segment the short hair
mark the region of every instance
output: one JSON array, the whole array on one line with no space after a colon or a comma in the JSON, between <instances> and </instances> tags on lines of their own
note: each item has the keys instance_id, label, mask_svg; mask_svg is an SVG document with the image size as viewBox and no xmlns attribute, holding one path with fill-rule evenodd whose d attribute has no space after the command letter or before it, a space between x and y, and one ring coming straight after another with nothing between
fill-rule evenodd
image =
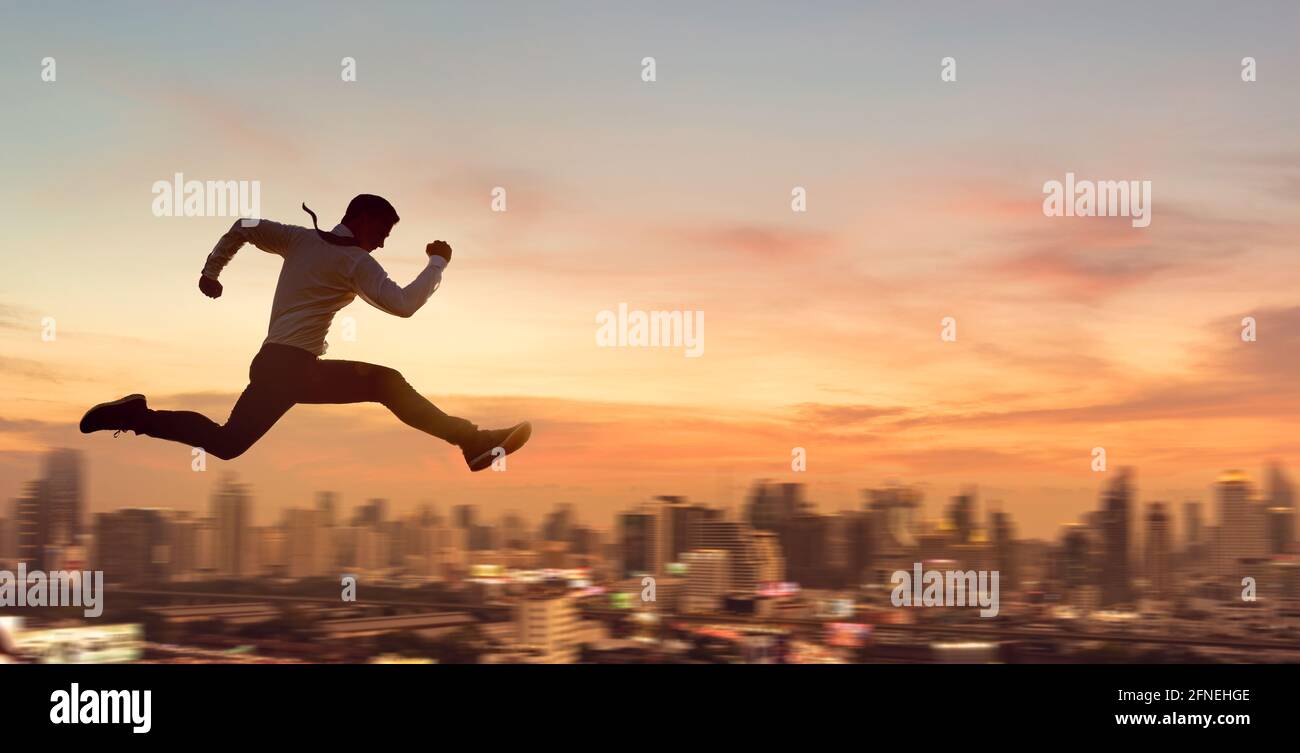
<instances>
[{"instance_id":1,"label":"short hair","mask_svg":"<svg viewBox=\"0 0 1300 753\"><path fill-rule=\"evenodd\" d=\"M379 196L370 194L359 194L350 201L343 219L344 222L363 216L367 216L385 221L391 224L396 224L400 219L391 203Z\"/></svg>"}]
</instances>

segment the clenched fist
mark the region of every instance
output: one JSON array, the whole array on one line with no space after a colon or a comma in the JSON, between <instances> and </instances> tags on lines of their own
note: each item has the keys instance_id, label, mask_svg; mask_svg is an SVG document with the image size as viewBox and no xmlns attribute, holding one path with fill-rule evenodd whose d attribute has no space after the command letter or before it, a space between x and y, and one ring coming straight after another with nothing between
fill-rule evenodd
<instances>
[{"instance_id":1,"label":"clenched fist","mask_svg":"<svg viewBox=\"0 0 1300 753\"><path fill-rule=\"evenodd\" d=\"M205 276L201 276L199 282L199 289L207 296L214 299L221 297L223 290L223 286L218 280Z\"/></svg>"},{"instance_id":2,"label":"clenched fist","mask_svg":"<svg viewBox=\"0 0 1300 753\"><path fill-rule=\"evenodd\" d=\"M430 243L426 246L426 253L430 256L440 256L449 262L452 254L452 249L448 243L438 239L437 241Z\"/></svg>"}]
</instances>

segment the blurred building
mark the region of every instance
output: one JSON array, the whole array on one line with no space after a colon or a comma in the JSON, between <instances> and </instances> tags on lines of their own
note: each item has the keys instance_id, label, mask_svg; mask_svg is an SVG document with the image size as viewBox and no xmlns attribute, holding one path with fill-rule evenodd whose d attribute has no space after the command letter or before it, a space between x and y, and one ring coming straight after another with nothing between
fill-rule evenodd
<instances>
[{"instance_id":1,"label":"blurred building","mask_svg":"<svg viewBox=\"0 0 1300 753\"><path fill-rule=\"evenodd\" d=\"M524 595L514 608L515 640L518 649L526 653L531 660L536 662L566 664L576 661L584 630L575 605L575 598L571 593L559 590L544 589Z\"/></svg>"},{"instance_id":2,"label":"blurred building","mask_svg":"<svg viewBox=\"0 0 1300 753\"><path fill-rule=\"evenodd\" d=\"M648 506L620 514L618 523L622 554L621 578L630 578L642 575L656 575L661 567L660 556L660 538L659 531L660 517L655 510Z\"/></svg>"},{"instance_id":3,"label":"blurred building","mask_svg":"<svg viewBox=\"0 0 1300 753\"><path fill-rule=\"evenodd\" d=\"M751 535L754 543L754 548L757 564L757 584L777 583L787 580L786 566L779 540L775 533L768 531L752 531Z\"/></svg>"},{"instance_id":4,"label":"blurred building","mask_svg":"<svg viewBox=\"0 0 1300 753\"><path fill-rule=\"evenodd\" d=\"M920 488L895 484L881 488L864 490L865 504L873 516L875 547L875 563L877 569L893 570L910 568L916 542L913 532L916 514L920 507L924 496Z\"/></svg>"},{"instance_id":5,"label":"blurred building","mask_svg":"<svg viewBox=\"0 0 1300 753\"><path fill-rule=\"evenodd\" d=\"M500 526L501 532L501 545L506 548L523 550L531 548L532 538L523 518L517 512L509 511L502 515Z\"/></svg>"},{"instance_id":6,"label":"blurred building","mask_svg":"<svg viewBox=\"0 0 1300 753\"><path fill-rule=\"evenodd\" d=\"M860 510L847 510L837 514L833 529L835 538L843 542L844 553L842 563L843 568L835 587L840 588L853 588L869 581L869 575L873 562L877 544L875 533L875 517L870 511Z\"/></svg>"},{"instance_id":7,"label":"blurred building","mask_svg":"<svg viewBox=\"0 0 1300 753\"><path fill-rule=\"evenodd\" d=\"M391 565L393 543L389 532L385 527L378 525L355 527L355 555L353 564L355 568L363 572L379 572L389 569Z\"/></svg>"},{"instance_id":8,"label":"blurred building","mask_svg":"<svg viewBox=\"0 0 1300 753\"><path fill-rule=\"evenodd\" d=\"M1294 547L1294 509L1289 507L1269 507L1266 512L1266 533L1268 541L1267 553L1271 555L1280 555L1290 553Z\"/></svg>"},{"instance_id":9,"label":"blurred building","mask_svg":"<svg viewBox=\"0 0 1300 753\"><path fill-rule=\"evenodd\" d=\"M660 497L662 521L661 529L663 541L661 549L664 564L681 562L683 554L699 547L700 526L705 520L722 518L722 511L705 505L692 503L681 497Z\"/></svg>"},{"instance_id":10,"label":"blurred building","mask_svg":"<svg viewBox=\"0 0 1300 753\"><path fill-rule=\"evenodd\" d=\"M1103 494L1100 524L1102 538L1101 585L1101 605L1112 605L1131 601L1132 595L1130 557L1130 512L1132 505L1131 469L1121 468Z\"/></svg>"},{"instance_id":11,"label":"blurred building","mask_svg":"<svg viewBox=\"0 0 1300 753\"><path fill-rule=\"evenodd\" d=\"M289 534L286 525L277 526L255 526L250 529L249 538L252 543L252 552L249 556L249 567L253 577L310 577L305 575L289 576Z\"/></svg>"},{"instance_id":12,"label":"blurred building","mask_svg":"<svg viewBox=\"0 0 1300 753\"><path fill-rule=\"evenodd\" d=\"M200 577L207 578L215 577L217 573L218 551L218 533L216 521L209 517L204 517L197 520L196 543L196 569Z\"/></svg>"},{"instance_id":13,"label":"blurred building","mask_svg":"<svg viewBox=\"0 0 1300 753\"><path fill-rule=\"evenodd\" d=\"M833 546L832 541L832 517L809 512L800 512L778 523L790 580L809 588L828 588L836 586L835 569L832 563Z\"/></svg>"},{"instance_id":14,"label":"blurred building","mask_svg":"<svg viewBox=\"0 0 1300 753\"><path fill-rule=\"evenodd\" d=\"M417 566L416 572L426 577L448 580L467 570L468 562L467 531L463 528L450 526L440 522L422 526L416 529L416 545L414 556Z\"/></svg>"},{"instance_id":15,"label":"blurred building","mask_svg":"<svg viewBox=\"0 0 1300 753\"><path fill-rule=\"evenodd\" d=\"M547 541L562 541L567 542L571 541L571 529L576 524L572 504L564 503L556 506L554 510L546 515L541 527L541 537Z\"/></svg>"},{"instance_id":16,"label":"blurred building","mask_svg":"<svg viewBox=\"0 0 1300 753\"><path fill-rule=\"evenodd\" d=\"M1056 578L1059 584L1062 594L1068 598L1070 594L1093 584L1092 573L1092 554L1093 548L1088 529L1082 525L1075 524L1067 527L1062 537L1058 558Z\"/></svg>"},{"instance_id":17,"label":"blurred building","mask_svg":"<svg viewBox=\"0 0 1300 753\"><path fill-rule=\"evenodd\" d=\"M336 515L338 507L338 493L330 491L319 491L316 496L316 509L321 515L322 524L328 527L333 527L336 523Z\"/></svg>"},{"instance_id":18,"label":"blurred building","mask_svg":"<svg viewBox=\"0 0 1300 753\"><path fill-rule=\"evenodd\" d=\"M686 592L683 604L687 612L710 612L719 610L725 597L731 590L731 570L728 551L719 549L701 549L684 553L682 557L686 567Z\"/></svg>"},{"instance_id":19,"label":"blurred building","mask_svg":"<svg viewBox=\"0 0 1300 753\"><path fill-rule=\"evenodd\" d=\"M497 530L489 524L475 523L466 529L468 533L468 546L471 551L495 550L499 549Z\"/></svg>"},{"instance_id":20,"label":"blurred building","mask_svg":"<svg viewBox=\"0 0 1300 753\"><path fill-rule=\"evenodd\" d=\"M1294 541L1296 536L1295 523L1295 500L1294 487L1279 463L1274 462L1270 464L1268 472L1269 482L1269 494L1268 503L1271 507L1287 509L1291 511L1290 520L1290 528L1281 535L1288 536L1290 541Z\"/></svg>"},{"instance_id":21,"label":"blurred building","mask_svg":"<svg viewBox=\"0 0 1300 753\"><path fill-rule=\"evenodd\" d=\"M1263 505L1254 499L1252 487L1246 474L1240 471L1232 470L1222 474L1215 485L1219 508L1218 540L1216 544L1215 567L1220 576L1231 579L1239 579L1238 571L1243 560L1261 559L1267 552L1267 540L1265 530L1265 511Z\"/></svg>"},{"instance_id":22,"label":"blurred building","mask_svg":"<svg viewBox=\"0 0 1300 753\"><path fill-rule=\"evenodd\" d=\"M174 581L187 581L196 579L199 575L200 533L200 522L191 513L183 511L173 513L170 518L167 532L171 557L169 578Z\"/></svg>"},{"instance_id":23,"label":"blurred building","mask_svg":"<svg viewBox=\"0 0 1300 753\"><path fill-rule=\"evenodd\" d=\"M1010 514L1004 511L998 510L990 512L989 529L991 533L991 545L993 552L994 567L999 571L1000 589L1004 591L1016 590L1019 586L1018 545L1015 539L1015 526Z\"/></svg>"},{"instance_id":24,"label":"blurred building","mask_svg":"<svg viewBox=\"0 0 1300 753\"><path fill-rule=\"evenodd\" d=\"M336 573L333 554L332 506L324 508L319 506L315 509L287 509L284 513L284 531L285 551L284 556L285 576L296 579L331 576Z\"/></svg>"},{"instance_id":25,"label":"blurred building","mask_svg":"<svg viewBox=\"0 0 1300 753\"><path fill-rule=\"evenodd\" d=\"M84 507L82 477L82 454L78 451L67 449L56 449L47 453L44 458L44 477L48 519L47 527L49 538L46 545L63 546L75 543L83 533L83 513Z\"/></svg>"},{"instance_id":26,"label":"blurred building","mask_svg":"<svg viewBox=\"0 0 1300 753\"><path fill-rule=\"evenodd\" d=\"M1146 574L1152 594L1159 598L1169 598L1172 594L1172 576L1170 546L1170 522L1163 503L1157 502L1149 504L1145 539L1146 553Z\"/></svg>"},{"instance_id":27,"label":"blurred building","mask_svg":"<svg viewBox=\"0 0 1300 753\"><path fill-rule=\"evenodd\" d=\"M211 498L211 516L216 527L215 560L216 573L221 577L232 578L248 577L251 569L251 558L255 546L251 536L250 497L249 487L234 480L233 476L223 476Z\"/></svg>"},{"instance_id":28,"label":"blurred building","mask_svg":"<svg viewBox=\"0 0 1300 753\"><path fill-rule=\"evenodd\" d=\"M1184 545L1184 559L1193 569L1197 569L1205 555L1206 545L1202 506L1199 501L1189 500L1183 505Z\"/></svg>"},{"instance_id":29,"label":"blurred building","mask_svg":"<svg viewBox=\"0 0 1300 753\"><path fill-rule=\"evenodd\" d=\"M169 582L171 559L169 511L149 508L125 508L112 512L95 514L96 559L95 569L103 570L106 582L140 585L153 585Z\"/></svg>"},{"instance_id":30,"label":"blurred building","mask_svg":"<svg viewBox=\"0 0 1300 753\"><path fill-rule=\"evenodd\" d=\"M976 516L976 493L972 490L953 497L947 511L947 517L957 543L970 543L974 533Z\"/></svg>"},{"instance_id":31,"label":"blurred building","mask_svg":"<svg viewBox=\"0 0 1300 753\"><path fill-rule=\"evenodd\" d=\"M719 519L709 519L702 522L700 528L700 544L703 549L721 550L727 552L730 571L730 584L732 593L755 594L766 569L776 566L766 558L769 551L759 549L755 532L742 522Z\"/></svg>"},{"instance_id":32,"label":"blurred building","mask_svg":"<svg viewBox=\"0 0 1300 753\"><path fill-rule=\"evenodd\" d=\"M28 569L45 569L45 542L48 537L48 525L46 483L42 480L26 483L22 495L13 501L11 518L14 526L13 539L13 557L16 565L24 562Z\"/></svg>"},{"instance_id":33,"label":"blurred building","mask_svg":"<svg viewBox=\"0 0 1300 753\"><path fill-rule=\"evenodd\" d=\"M813 511L812 506L804 500L804 485L797 483L771 483L761 479L753 485L745 505L745 518L753 529L773 531L779 534L787 522L796 516Z\"/></svg>"},{"instance_id":34,"label":"blurred building","mask_svg":"<svg viewBox=\"0 0 1300 753\"><path fill-rule=\"evenodd\" d=\"M46 453L42 460L42 477L26 485L22 495L13 502L11 509L13 556L15 563L24 562L29 569L51 570L51 564L65 558L58 550L66 547L77 546L86 532L83 528L82 454L78 451L67 449L55 449Z\"/></svg>"}]
</instances>

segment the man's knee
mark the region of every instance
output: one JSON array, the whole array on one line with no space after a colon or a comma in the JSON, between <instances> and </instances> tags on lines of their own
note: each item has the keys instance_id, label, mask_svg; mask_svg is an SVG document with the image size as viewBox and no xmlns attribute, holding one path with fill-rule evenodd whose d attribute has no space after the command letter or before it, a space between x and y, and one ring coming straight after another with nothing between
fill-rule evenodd
<instances>
[{"instance_id":1,"label":"man's knee","mask_svg":"<svg viewBox=\"0 0 1300 753\"><path fill-rule=\"evenodd\" d=\"M255 442L257 438L250 438L230 432L227 427L223 427L209 443L209 445L203 448L207 453L223 460L232 460L244 454Z\"/></svg>"},{"instance_id":2,"label":"man's knee","mask_svg":"<svg viewBox=\"0 0 1300 753\"><path fill-rule=\"evenodd\" d=\"M209 454L223 460L232 460L240 456L250 448L252 443L243 443L217 442L211 447L202 448Z\"/></svg>"},{"instance_id":3,"label":"man's knee","mask_svg":"<svg viewBox=\"0 0 1300 753\"><path fill-rule=\"evenodd\" d=\"M371 382L377 398L381 401L409 389L409 385L399 371L390 367L376 366L371 376Z\"/></svg>"}]
</instances>

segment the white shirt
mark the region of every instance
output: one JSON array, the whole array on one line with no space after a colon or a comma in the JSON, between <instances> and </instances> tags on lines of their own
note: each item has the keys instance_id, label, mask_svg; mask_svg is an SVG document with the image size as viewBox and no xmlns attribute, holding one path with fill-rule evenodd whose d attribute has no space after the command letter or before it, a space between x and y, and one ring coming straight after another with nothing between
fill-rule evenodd
<instances>
[{"instance_id":1,"label":"white shirt","mask_svg":"<svg viewBox=\"0 0 1300 753\"><path fill-rule=\"evenodd\" d=\"M282 224L262 219L254 226L244 227L238 219L209 254L201 274L214 280L240 247L247 243L284 258L275 293L266 343L277 343L301 348L320 356L328 349L325 337L335 313L359 296L375 307L400 317L409 317L422 307L439 285L447 261L440 256L430 256L425 267L410 284L403 288L389 278L382 266L366 251L356 246L337 246L324 241L314 229ZM353 233L340 223L331 231L336 235L351 237Z\"/></svg>"}]
</instances>

